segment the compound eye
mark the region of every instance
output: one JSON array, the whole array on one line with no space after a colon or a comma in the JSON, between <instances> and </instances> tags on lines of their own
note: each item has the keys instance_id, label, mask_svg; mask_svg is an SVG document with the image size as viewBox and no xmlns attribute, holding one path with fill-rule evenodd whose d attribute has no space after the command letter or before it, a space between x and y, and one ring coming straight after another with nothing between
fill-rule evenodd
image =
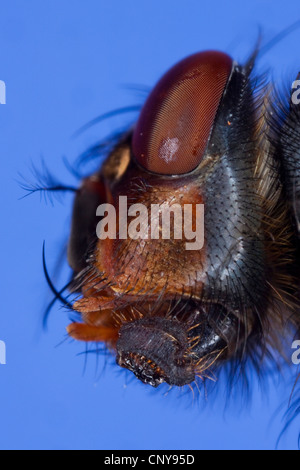
<instances>
[{"instance_id":1,"label":"compound eye","mask_svg":"<svg viewBox=\"0 0 300 470\"><path fill-rule=\"evenodd\" d=\"M189 173L199 166L207 145L222 96L232 70L233 62L229 56L223 53L215 51L205 51L186 58L170 69L160 80L150 94L142 110L133 134L132 149L133 155L144 168L155 173L167 175L177 175Z\"/></svg>"}]
</instances>

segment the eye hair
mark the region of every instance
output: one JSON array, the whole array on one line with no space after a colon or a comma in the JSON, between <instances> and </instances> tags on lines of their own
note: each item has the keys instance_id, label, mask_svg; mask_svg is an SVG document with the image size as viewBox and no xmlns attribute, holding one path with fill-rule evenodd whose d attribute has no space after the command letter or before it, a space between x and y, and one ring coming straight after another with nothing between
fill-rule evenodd
<instances>
[{"instance_id":1,"label":"eye hair","mask_svg":"<svg viewBox=\"0 0 300 470\"><path fill-rule=\"evenodd\" d=\"M141 104L137 104L135 105L129 106L116 109L103 114L95 118L84 125L77 131L73 134L73 138L75 138L90 128L101 122L110 118L124 114L127 114L133 112L139 112L141 109L142 105Z\"/></svg>"},{"instance_id":2,"label":"eye hair","mask_svg":"<svg viewBox=\"0 0 300 470\"><path fill-rule=\"evenodd\" d=\"M119 143L122 140L123 136L127 135L128 131L128 126L118 131L115 130L114 132L108 135L101 140L96 143L98 144L93 145L85 151L79 155L74 165L79 168L86 166L88 161L89 162L97 159L97 169L101 163L101 159L107 156Z\"/></svg>"}]
</instances>

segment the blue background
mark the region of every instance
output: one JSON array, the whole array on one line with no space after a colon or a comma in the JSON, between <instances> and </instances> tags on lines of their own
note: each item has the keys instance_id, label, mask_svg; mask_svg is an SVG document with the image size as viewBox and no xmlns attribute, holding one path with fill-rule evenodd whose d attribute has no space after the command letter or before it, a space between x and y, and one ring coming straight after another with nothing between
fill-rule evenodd
<instances>
[{"instance_id":1,"label":"blue background","mask_svg":"<svg viewBox=\"0 0 300 470\"><path fill-rule=\"evenodd\" d=\"M222 49L241 62L248 56L258 35L258 26L263 28L265 42L299 18L299 0L274 1L264 0L245 2L238 0L153 0L149 1L55 0L0 0L0 78L7 83L7 104L0 107L1 228L0 339L7 343L7 366L0 365L0 448L9 449L273 449L282 426L283 411L274 412L288 400L292 382L280 380L270 385L269 391L260 391L256 379L252 380L254 392L252 405L245 406L237 400L224 411L225 396L222 382L215 400L205 399L205 391L192 403L191 396L173 393L166 396L160 391L152 391L113 366L110 359L103 373L104 358L100 356L97 373L95 356L89 354L85 370L82 344L67 341L56 347L64 339L68 316L58 305L52 312L47 333L43 332L41 325L42 312L51 295L44 279L41 260L42 244L45 239L49 271L55 274L57 261L67 240L70 220L71 197L67 196L60 202L46 204L36 195L20 200L24 193L18 184L18 172L30 179L32 162L39 167L42 157L51 171L67 184L77 184L63 164L63 155L72 163L80 152L106 134L135 119L133 115L106 121L76 139L70 138L78 128L96 116L119 107L143 102L141 94L128 88L127 84L141 84L151 87L163 72L184 56L203 49ZM299 30L283 40L260 59L259 70L270 69L277 83L292 80L300 68ZM280 448L296 448L298 427L296 422L280 442ZM66 267L54 280L61 287L69 274Z\"/></svg>"}]
</instances>

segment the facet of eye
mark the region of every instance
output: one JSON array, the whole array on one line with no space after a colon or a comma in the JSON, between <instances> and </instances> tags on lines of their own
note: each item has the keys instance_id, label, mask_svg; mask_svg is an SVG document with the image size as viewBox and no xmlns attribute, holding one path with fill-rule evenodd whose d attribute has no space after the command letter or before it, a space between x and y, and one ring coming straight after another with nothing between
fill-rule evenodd
<instances>
[{"instance_id":1,"label":"facet of eye","mask_svg":"<svg viewBox=\"0 0 300 470\"><path fill-rule=\"evenodd\" d=\"M220 102L233 67L233 60L224 53L216 51L206 51L189 56L175 65L162 77L150 94L142 110L133 134L132 147L132 152L137 161L146 169L155 173L167 175L177 175L189 173L199 166L206 148Z\"/></svg>"}]
</instances>

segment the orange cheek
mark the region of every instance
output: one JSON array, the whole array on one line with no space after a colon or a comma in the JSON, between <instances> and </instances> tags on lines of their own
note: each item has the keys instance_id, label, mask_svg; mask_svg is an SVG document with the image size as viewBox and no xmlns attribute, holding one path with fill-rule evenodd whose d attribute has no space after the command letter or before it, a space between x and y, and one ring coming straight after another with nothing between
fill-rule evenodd
<instances>
[{"instance_id":1,"label":"orange cheek","mask_svg":"<svg viewBox=\"0 0 300 470\"><path fill-rule=\"evenodd\" d=\"M69 335L74 339L81 341L88 342L104 342L110 344L110 343L115 344L118 338L118 331L116 328L100 327L92 326L85 323L72 323L67 327L67 331Z\"/></svg>"},{"instance_id":2,"label":"orange cheek","mask_svg":"<svg viewBox=\"0 0 300 470\"><path fill-rule=\"evenodd\" d=\"M107 239L98 241L95 255L97 269L111 284L111 290L121 293L130 291L131 295L139 295L139 292L151 292L154 296L163 289L166 289L165 295L173 295L184 288L187 295L196 288L200 290L205 270L205 245L199 250L187 250L186 245L190 240L184 239L184 230L182 226L183 239L175 240L171 232L171 240L154 240L150 238L146 240L133 240L129 238L125 240L113 240ZM195 231L196 204L203 204L203 198L197 186L193 185L184 189L181 188L177 190L172 188L164 189L147 196L153 205L162 201L183 206L189 204L191 208L192 230ZM147 204L142 200L135 200L134 203L139 202Z\"/></svg>"}]
</instances>

